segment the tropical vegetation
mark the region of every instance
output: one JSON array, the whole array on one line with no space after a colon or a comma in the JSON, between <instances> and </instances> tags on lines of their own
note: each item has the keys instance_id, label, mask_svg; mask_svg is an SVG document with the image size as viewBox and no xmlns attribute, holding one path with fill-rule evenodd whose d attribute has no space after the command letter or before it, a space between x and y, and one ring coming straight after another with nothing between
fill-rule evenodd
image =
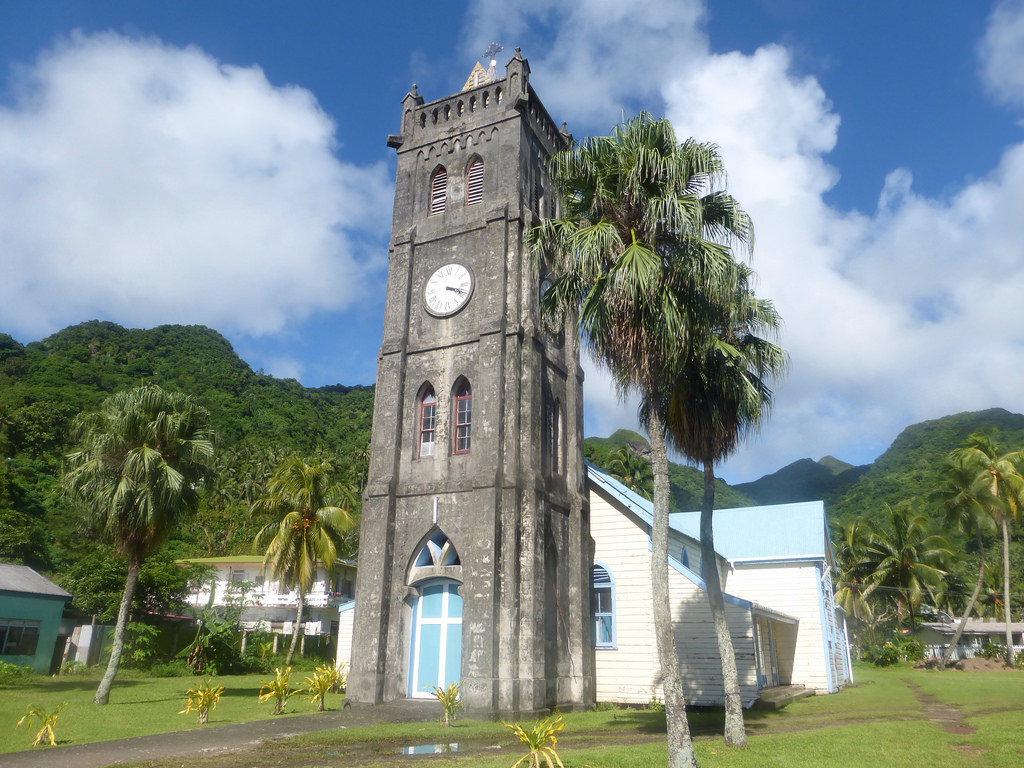
<instances>
[{"instance_id":1,"label":"tropical vegetation","mask_svg":"<svg viewBox=\"0 0 1024 768\"><path fill-rule=\"evenodd\" d=\"M716 147L691 140L680 143L668 121L643 114L617 127L611 136L590 138L552 158L548 169L561 195L561 215L543 220L529 236L538 267L554 280L542 299L542 312L563 322L568 316L577 320L583 346L610 372L621 394L636 393L643 399L642 418L650 441L653 480L652 573L653 612L668 722L669 765L696 765L687 722L669 605L667 574L669 491L666 427L669 421L671 375L693 350L703 350L721 313L737 296L743 271L734 259L732 245L745 246L753 240L751 222L743 210L720 186L725 171Z\"/></svg>"},{"instance_id":2,"label":"tropical vegetation","mask_svg":"<svg viewBox=\"0 0 1024 768\"><path fill-rule=\"evenodd\" d=\"M154 385L144 385L107 398L99 411L81 414L74 422L74 430L80 439L80 449L68 455L63 475L64 488L83 510L90 528L128 560L128 572L118 612L109 664L96 693L95 704L107 705L110 689L119 666L129 614L142 563L198 505L198 490L206 475L214 451L209 412L186 395L167 392Z\"/></svg>"},{"instance_id":3,"label":"tropical vegetation","mask_svg":"<svg viewBox=\"0 0 1024 768\"><path fill-rule=\"evenodd\" d=\"M332 482L333 468L327 460L309 463L296 455L286 459L275 469L268 482L265 496L252 504L252 514L274 518L257 533L254 542L256 550L264 552L263 571L283 588L293 588L297 595L297 609L291 642L285 661L285 666L290 667L300 633L306 593L310 590L320 565L332 576L341 554L344 534L354 526L354 518L351 511L357 492L351 485Z\"/></svg>"}]
</instances>

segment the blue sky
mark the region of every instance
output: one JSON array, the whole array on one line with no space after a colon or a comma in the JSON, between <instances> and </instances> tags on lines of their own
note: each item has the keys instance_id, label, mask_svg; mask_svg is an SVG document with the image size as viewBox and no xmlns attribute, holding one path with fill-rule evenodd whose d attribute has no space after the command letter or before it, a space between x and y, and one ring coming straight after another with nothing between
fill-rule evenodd
<instances>
[{"instance_id":1,"label":"blue sky","mask_svg":"<svg viewBox=\"0 0 1024 768\"><path fill-rule=\"evenodd\" d=\"M578 136L607 132L622 117L642 109L671 118L679 134L719 143L729 170L729 187L755 219L760 294L775 301L786 323L781 342L793 359L769 423L722 468L730 482L748 481L802 457L830 454L854 463L871 461L909 424L955 412L998 406L1023 411L1021 377L1024 201L1024 2L831 2L820 0L648 0L546 0L409 3L402 6L335 2L0 2L0 329L25 343L95 317L134 327L193 322L218 329L254 368L312 385L372 383L380 337L395 160L384 136L397 130L400 100L414 81L428 101L457 91L489 41L500 41L499 71L517 45L530 62L533 84L553 116ZM590 366L584 395L588 435L636 425L634 404L618 402L605 374Z\"/></svg>"}]
</instances>

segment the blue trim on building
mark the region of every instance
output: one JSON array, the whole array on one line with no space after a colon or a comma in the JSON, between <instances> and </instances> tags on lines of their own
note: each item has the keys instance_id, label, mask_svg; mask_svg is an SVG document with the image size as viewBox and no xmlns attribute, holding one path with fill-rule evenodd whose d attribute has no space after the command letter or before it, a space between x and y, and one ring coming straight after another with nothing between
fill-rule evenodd
<instances>
[{"instance_id":1,"label":"blue trim on building","mask_svg":"<svg viewBox=\"0 0 1024 768\"><path fill-rule=\"evenodd\" d=\"M832 672L832 657L829 651L829 643L828 638L830 625L827 621L826 608L822 587L821 580L823 576L823 570L820 564L815 564L815 570L817 581L817 592L820 610L821 628L821 638L823 645L823 655L826 665L826 669L828 692L832 693L836 691L835 683Z\"/></svg>"}]
</instances>

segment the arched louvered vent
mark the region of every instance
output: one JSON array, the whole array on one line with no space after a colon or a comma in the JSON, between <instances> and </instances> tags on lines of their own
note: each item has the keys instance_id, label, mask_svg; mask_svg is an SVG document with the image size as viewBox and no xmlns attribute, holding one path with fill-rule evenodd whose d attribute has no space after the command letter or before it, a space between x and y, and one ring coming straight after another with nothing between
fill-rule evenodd
<instances>
[{"instance_id":1,"label":"arched louvered vent","mask_svg":"<svg viewBox=\"0 0 1024 768\"><path fill-rule=\"evenodd\" d=\"M471 205L477 204L481 202L483 195L483 179L484 169L483 162L480 158L476 158L470 165L468 171L468 178L466 204Z\"/></svg>"},{"instance_id":2,"label":"arched louvered vent","mask_svg":"<svg viewBox=\"0 0 1024 768\"><path fill-rule=\"evenodd\" d=\"M430 189L430 215L438 215L444 213L446 201L447 174L445 168L439 168L436 172L431 180Z\"/></svg>"}]
</instances>

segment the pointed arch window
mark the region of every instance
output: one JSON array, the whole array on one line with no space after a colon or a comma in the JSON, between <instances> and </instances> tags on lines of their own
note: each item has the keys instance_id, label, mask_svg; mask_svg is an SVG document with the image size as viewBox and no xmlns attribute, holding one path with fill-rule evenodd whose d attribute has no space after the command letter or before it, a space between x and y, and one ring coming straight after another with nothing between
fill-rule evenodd
<instances>
[{"instance_id":1,"label":"pointed arch window","mask_svg":"<svg viewBox=\"0 0 1024 768\"><path fill-rule=\"evenodd\" d=\"M414 567L432 567L455 566L462 565L458 553L442 530L436 530L420 550L414 562Z\"/></svg>"},{"instance_id":2,"label":"pointed arch window","mask_svg":"<svg viewBox=\"0 0 1024 768\"><path fill-rule=\"evenodd\" d=\"M592 567L591 594L592 634L595 648L615 648L615 641L614 585L610 571L601 564L597 564Z\"/></svg>"},{"instance_id":3,"label":"pointed arch window","mask_svg":"<svg viewBox=\"0 0 1024 768\"><path fill-rule=\"evenodd\" d=\"M457 388L455 400L455 435L454 454L469 453L471 442L472 406L472 392L468 382L464 381Z\"/></svg>"},{"instance_id":4,"label":"pointed arch window","mask_svg":"<svg viewBox=\"0 0 1024 768\"><path fill-rule=\"evenodd\" d=\"M419 450L419 458L433 457L434 453L436 430L436 419L437 399L432 389L428 387L424 392L420 401Z\"/></svg>"},{"instance_id":5,"label":"pointed arch window","mask_svg":"<svg viewBox=\"0 0 1024 768\"><path fill-rule=\"evenodd\" d=\"M430 215L438 215L444 213L446 204L447 178L447 173L445 168L441 167L436 170L431 180L430 187Z\"/></svg>"},{"instance_id":6,"label":"pointed arch window","mask_svg":"<svg viewBox=\"0 0 1024 768\"><path fill-rule=\"evenodd\" d=\"M483 160L478 157L471 162L468 169L467 180L467 190L466 205L473 205L482 202L483 192L484 169Z\"/></svg>"}]
</instances>

